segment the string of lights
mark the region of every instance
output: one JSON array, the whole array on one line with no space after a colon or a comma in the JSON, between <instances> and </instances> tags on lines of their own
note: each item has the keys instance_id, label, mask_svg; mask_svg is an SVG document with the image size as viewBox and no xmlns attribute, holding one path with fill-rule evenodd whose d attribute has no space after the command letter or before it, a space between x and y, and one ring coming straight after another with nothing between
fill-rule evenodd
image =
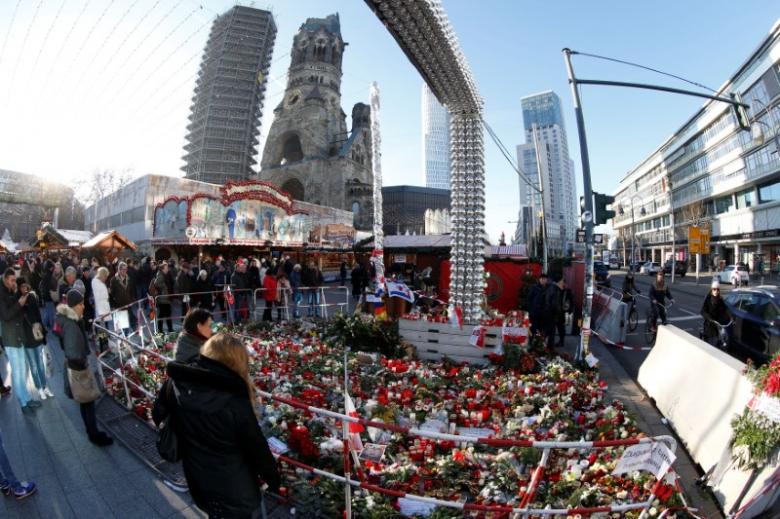
<instances>
[{"instance_id":1,"label":"string of lights","mask_svg":"<svg viewBox=\"0 0 780 519\"><path fill-rule=\"evenodd\" d=\"M58 9L52 21L47 30L42 43L39 49L35 59L34 59L30 74L31 80L34 78L34 74L36 70L40 59L49 39L54 27L59 19L67 0L63 0Z\"/></svg>"},{"instance_id":2,"label":"string of lights","mask_svg":"<svg viewBox=\"0 0 780 519\"><path fill-rule=\"evenodd\" d=\"M151 28L139 41L137 45L131 50L127 56L120 58L117 54L115 57L115 61L124 65L130 62L130 57L134 55L146 42L150 41L149 38L160 25L166 21L169 17L185 0L178 0L178 2L171 7ZM114 84L114 82L118 80L120 76L119 74L110 74L111 79L101 93L104 94L110 92ZM116 96L110 100L113 102L116 98Z\"/></svg>"},{"instance_id":3,"label":"string of lights","mask_svg":"<svg viewBox=\"0 0 780 519\"><path fill-rule=\"evenodd\" d=\"M43 0L40 0L36 7L31 20L26 29L12 72L7 82L8 86L5 104L7 108L11 98L11 94L15 77L25 48L32 28L35 25Z\"/></svg>"},{"instance_id":4,"label":"string of lights","mask_svg":"<svg viewBox=\"0 0 780 519\"><path fill-rule=\"evenodd\" d=\"M9 37L12 31L16 16L20 5L23 0L18 0L14 8L9 24L8 29L4 38L2 47L0 47L0 64L2 64L2 60L7 43Z\"/></svg>"},{"instance_id":5,"label":"string of lights","mask_svg":"<svg viewBox=\"0 0 780 519\"><path fill-rule=\"evenodd\" d=\"M105 16L108 11L116 0L109 0L108 4L98 17L95 22L88 31L86 36L73 57L70 64L68 68L70 71L74 70L74 66L84 49L86 45L91 39L94 32L97 28Z\"/></svg>"}]
</instances>

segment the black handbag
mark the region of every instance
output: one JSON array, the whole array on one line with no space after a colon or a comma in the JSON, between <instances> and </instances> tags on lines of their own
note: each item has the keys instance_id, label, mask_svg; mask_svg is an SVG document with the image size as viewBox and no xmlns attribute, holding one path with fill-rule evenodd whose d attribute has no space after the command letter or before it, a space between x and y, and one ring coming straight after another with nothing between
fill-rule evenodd
<instances>
[{"instance_id":1,"label":"black handbag","mask_svg":"<svg viewBox=\"0 0 780 519\"><path fill-rule=\"evenodd\" d=\"M166 402L168 405L168 411L167 415L158 428L158 434L156 444L158 452L163 459L170 462L176 462L180 461L181 457L178 438L174 426L174 422L173 412L177 407L179 396L179 392L173 380L169 379L166 391ZM174 392L175 404L171 405L170 392Z\"/></svg>"}]
</instances>

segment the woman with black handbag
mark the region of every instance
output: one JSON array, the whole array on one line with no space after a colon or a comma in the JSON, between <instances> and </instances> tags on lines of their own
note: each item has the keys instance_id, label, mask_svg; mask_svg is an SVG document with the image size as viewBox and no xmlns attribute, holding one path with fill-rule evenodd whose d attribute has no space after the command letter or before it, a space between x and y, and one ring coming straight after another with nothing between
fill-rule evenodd
<instances>
[{"instance_id":1,"label":"woman with black handbag","mask_svg":"<svg viewBox=\"0 0 780 519\"><path fill-rule=\"evenodd\" d=\"M161 387L151 415L157 425L165 423L158 440L158 448L164 457L181 458L190 493L196 505L213 518L253 518L262 504L258 476L273 490L279 490L280 479L275 460L258 424L254 408L255 390L248 373L248 355L245 346L238 338L225 334L219 334L210 338L202 347L196 360L189 364L170 362L167 367L169 378Z\"/></svg>"},{"instance_id":2,"label":"woman with black handbag","mask_svg":"<svg viewBox=\"0 0 780 519\"><path fill-rule=\"evenodd\" d=\"M38 297L31 289L31 285L23 276L16 280L20 296L27 295L26 303L23 308L23 330L25 355L27 360L34 384L42 401L55 395L49 390L46 374L46 366L44 356L44 350L46 342L46 335L43 326Z\"/></svg>"},{"instance_id":3,"label":"woman with black handbag","mask_svg":"<svg viewBox=\"0 0 780 519\"><path fill-rule=\"evenodd\" d=\"M113 439L105 433L98 430L94 401L100 397L100 392L95 375L90 366L89 359L91 352L83 322L84 306L84 297L78 290L72 289L66 295L67 304L60 304L57 308L57 321L61 328L60 338L65 354L66 360L64 377L71 393L71 398L79 402L81 414L86 428L89 439L92 443L102 447L113 444Z\"/></svg>"}]
</instances>

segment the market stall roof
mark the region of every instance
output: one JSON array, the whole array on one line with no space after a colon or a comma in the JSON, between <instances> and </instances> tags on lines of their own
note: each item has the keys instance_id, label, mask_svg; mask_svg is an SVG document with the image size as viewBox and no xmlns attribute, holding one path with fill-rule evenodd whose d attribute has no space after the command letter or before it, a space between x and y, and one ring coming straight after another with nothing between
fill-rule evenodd
<instances>
[{"instance_id":1,"label":"market stall roof","mask_svg":"<svg viewBox=\"0 0 780 519\"><path fill-rule=\"evenodd\" d=\"M127 249L136 250L136 245L125 236L114 230L102 232L83 243L81 247L85 249L94 248L102 248L111 249L115 248L120 249Z\"/></svg>"},{"instance_id":2,"label":"market stall roof","mask_svg":"<svg viewBox=\"0 0 780 519\"><path fill-rule=\"evenodd\" d=\"M57 229L49 225L47 225L37 233L36 237L31 240L30 244L34 247L40 248L40 244L45 244L49 248L62 248L79 247L93 237L92 233L88 231L79 230Z\"/></svg>"}]
</instances>

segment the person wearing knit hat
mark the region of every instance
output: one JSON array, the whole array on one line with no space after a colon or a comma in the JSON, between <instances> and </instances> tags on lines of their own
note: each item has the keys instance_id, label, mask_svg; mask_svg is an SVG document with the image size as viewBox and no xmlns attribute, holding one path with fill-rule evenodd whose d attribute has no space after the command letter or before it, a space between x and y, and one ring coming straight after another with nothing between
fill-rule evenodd
<instances>
[{"instance_id":1,"label":"person wearing knit hat","mask_svg":"<svg viewBox=\"0 0 780 519\"><path fill-rule=\"evenodd\" d=\"M701 310L701 314L705 320L703 326L704 339L711 344L717 344L719 333L719 328L716 323L723 325L728 324L732 319L731 313L720 294L720 284L718 279L713 279L710 290L705 299Z\"/></svg>"},{"instance_id":2,"label":"person wearing knit hat","mask_svg":"<svg viewBox=\"0 0 780 519\"><path fill-rule=\"evenodd\" d=\"M66 303L57 306L57 322L60 327L59 337L64 351L68 369L75 371L82 371L92 369L89 362L90 350L83 318L84 312L84 297L81 291L74 289L70 289L65 296ZM101 447L112 445L114 439L98 429L94 401L79 404L82 417L90 442Z\"/></svg>"}]
</instances>

